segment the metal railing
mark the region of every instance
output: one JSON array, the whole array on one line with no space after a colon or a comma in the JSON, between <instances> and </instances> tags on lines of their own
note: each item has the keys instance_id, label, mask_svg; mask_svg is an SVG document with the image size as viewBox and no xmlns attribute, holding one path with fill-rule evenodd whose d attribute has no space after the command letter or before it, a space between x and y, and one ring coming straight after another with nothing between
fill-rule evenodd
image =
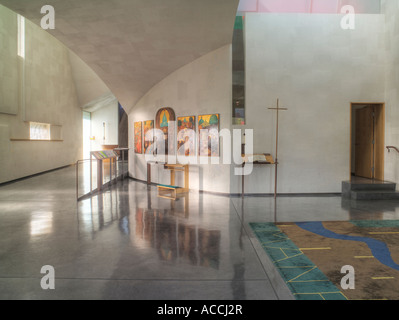
<instances>
[{"instance_id":1,"label":"metal railing","mask_svg":"<svg viewBox=\"0 0 399 320\"><path fill-rule=\"evenodd\" d=\"M75 165L76 167L76 197L78 201L82 198L92 193L92 161L97 161L94 159L84 159L82 160L78 160ZM86 193L82 196L79 196L79 183L80 181L79 176L80 170L79 172L80 164L90 161L90 192Z\"/></svg>"},{"instance_id":2,"label":"metal railing","mask_svg":"<svg viewBox=\"0 0 399 320\"><path fill-rule=\"evenodd\" d=\"M76 161L76 199L79 201L94 195L106 188L117 182L118 179L124 179L128 175L125 158L125 152L129 150L129 148L117 148L113 151L119 151L120 155L114 159L110 158L106 160L109 161L109 180L107 175L104 174L105 168L103 165L103 160L94 159L84 159ZM82 183L80 166L85 163L90 162L89 168L85 167L83 169L83 186L79 185ZM94 177L93 170L93 161L97 168L95 171L96 176ZM95 178L96 184L95 188L93 190L93 177ZM81 196L79 191L83 188L84 192ZM90 179L89 184L87 179Z\"/></svg>"},{"instance_id":3,"label":"metal railing","mask_svg":"<svg viewBox=\"0 0 399 320\"><path fill-rule=\"evenodd\" d=\"M399 149L396 147L392 146L388 146L386 147L388 150L389 153L391 149L392 149L399 153Z\"/></svg>"}]
</instances>

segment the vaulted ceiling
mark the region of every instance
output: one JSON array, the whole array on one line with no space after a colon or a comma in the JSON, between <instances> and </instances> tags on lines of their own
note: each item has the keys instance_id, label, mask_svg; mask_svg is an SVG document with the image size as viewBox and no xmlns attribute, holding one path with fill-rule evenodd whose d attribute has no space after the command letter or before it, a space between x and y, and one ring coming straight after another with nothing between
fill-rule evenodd
<instances>
[{"instance_id":1,"label":"vaulted ceiling","mask_svg":"<svg viewBox=\"0 0 399 320\"><path fill-rule=\"evenodd\" d=\"M40 26L40 22L44 15L40 9L45 5L52 5L55 10L55 30L47 30L84 61L104 82L120 102L128 113L140 98L157 83L175 70L209 52L231 43L234 22L239 0L0 0L1 4L18 13Z\"/></svg>"}]
</instances>

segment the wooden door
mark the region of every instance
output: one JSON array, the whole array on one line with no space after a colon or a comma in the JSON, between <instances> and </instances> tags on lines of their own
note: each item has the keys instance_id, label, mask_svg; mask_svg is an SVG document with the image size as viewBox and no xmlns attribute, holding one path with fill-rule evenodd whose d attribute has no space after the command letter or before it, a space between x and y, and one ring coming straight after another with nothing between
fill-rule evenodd
<instances>
[{"instance_id":1,"label":"wooden door","mask_svg":"<svg viewBox=\"0 0 399 320\"><path fill-rule=\"evenodd\" d=\"M374 154L374 147L373 143L374 137L374 121L373 114L374 110L373 106L370 105L356 110L355 154L355 175L361 177L369 178L373 178Z\"/></svg>"},{"instance_id":2,"label":"wooden door","mask_svg":"<svg viewBox=\"0 0 399 320\"><path fill-rule=\"evenodd\" d=\"M383 103L379 105L374 105L374 178L378 180L384 180L384 166L385 144L385 107Z\"/></svg>"},{"instance_id":3,"label":"wooden door","mask_svg":"<svg viewBox=\"0 0 399 320\"><path fill-rule=\"evenodd\" d=\"M380 180L384 180L384 160L385 138L385 108L384 104L370 104L356 110L355 144L355 175L361 177Z\"/></svg>"}]
</instances>

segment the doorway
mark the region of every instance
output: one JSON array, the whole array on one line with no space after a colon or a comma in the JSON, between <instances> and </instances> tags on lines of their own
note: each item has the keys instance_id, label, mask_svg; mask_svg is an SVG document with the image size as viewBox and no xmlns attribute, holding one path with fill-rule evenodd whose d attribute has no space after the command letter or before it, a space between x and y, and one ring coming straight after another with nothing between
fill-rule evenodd
<instances>
[{"instance_id":1,"label":"doorway","mask_svg":"<svg viewBox=\"0 0 399 320\"><path fill-rule=\"evenodd\" d=\"M351 103L351 176L384 181L384 156L385 134L385 105L382 103Z\"/></svg>"}]
</instances>

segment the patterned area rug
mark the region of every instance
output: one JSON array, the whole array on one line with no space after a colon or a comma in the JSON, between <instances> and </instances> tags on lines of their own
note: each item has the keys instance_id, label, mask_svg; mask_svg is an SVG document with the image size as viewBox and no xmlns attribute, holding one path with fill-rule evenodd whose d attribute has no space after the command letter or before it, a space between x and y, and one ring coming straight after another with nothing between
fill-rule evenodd
<instances>
[{"instance_id":1,"label":"patterned area rug","mask_svg":"<svg viewBox=\"0 0 399 320\"><path fill-rule=\"evenodd\" d=\"M395 263L399 261L399 221L375 221L365 220L363 221L328 222L286 223L249 223L252 229L259 240L262 246L273 262L297 300L399 300L399 265ZM353 279L354 289L348 289L340 284L342 280L348 283L346 271L340 272L344 266L353 267Z\"/></svg>"}]
</instances>

